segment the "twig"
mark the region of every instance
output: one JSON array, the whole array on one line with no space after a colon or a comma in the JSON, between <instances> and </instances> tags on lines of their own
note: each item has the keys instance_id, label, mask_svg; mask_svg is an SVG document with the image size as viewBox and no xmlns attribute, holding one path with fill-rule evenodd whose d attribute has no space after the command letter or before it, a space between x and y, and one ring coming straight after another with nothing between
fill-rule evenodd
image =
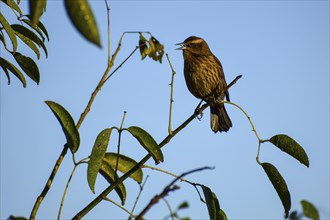
<instances>
[{"instance_id":1,"label":"twig","mask_svg":"<svg viewBox=\"0 0 330 220\"><path fill-rule=\"evenodd\" d=\"M171 207L169 202L164 198L161 199L165 202L165 203L167 206L169 210L171 219L174 220L174 214Z\"/></svg>"},{"instance_id":2,"label":"twig","mask_svg":"<svg viewBox=\"0 0 330 220\"><path fill-rule=\"evenodd\" d=\"M146 168L147 168L161 172L174 177L177 178L179 178L179 176L177 176L177 175L162 169L155 167L147 165L144 165L141 167ZM186 179L182 178L180 178L180 181L182 181L192 185L196 190L198 194L201 201L205 203L205 202L202 197L197 187L198 186L202 186L201 184L192 182ZM212 169L214 169L214 167L209 168Z\"/></svg>"},{"instance_id":3,"label":"twig","mask_svg":"<svg viewBox=\"0 0 330 220\"><path fill-rule=\"evenodd\" d=\"M69 178L64 191L60 205L59 212L58 210L58 215L57 219L60 220L60 218L63 206L67 191L69 186L74 173L78 165L74 165L74 167Z\"/></svg>"},{"instance_id":4,"label":"twig","mask_svg":"<svg viewBox=\"0 0 330 220\"><path fill-rule=\"evenodd\" d=\"M149 160L151 158L151 154L149 153L137 164L123 175L119 178L117 179L98 196L92 201L89 204L73 217L73 219L80 219L83 217L91 210L103 200L103 197L107 196L118 184L122 182L126 179L133 173L145 164L145 162ZM160 149L161 148L171 141L171 139L184 128L193 120L194 120L199 113L204 111L209 105L208 104L204 104L200 109L198 113L195 112L187 119L177 128L172 132L172 135L167 135L159 145ZM236 77L233 82L229 84L228 89L237 81L240 77Z\"/></svg>"},{"instance_id":5,"label":"twig","mask_svg":"<svg viewBox=\"0 0 330 220\"><path fill-rule=\"evenodd\" d=\"M116 69L111 72L111 74L109 74L109 76L104 80L103 85L116 71L120 68L121 68L124 63L137 51L138 48L139 50L140 46L136 46L135 48L127 57Z\"/></svg>"},{"instance_id":6,"label":"twig","mask_svg":"<svg viewBox=\"0 0 330 220\"><path fill-rule=\"evenodd\" d=\"M259 157L260 150L261 144L261 143L265 142L265 141L261 139L252 121L250 117L244 109L235 103L227 101L221 101L224 103L232 105L236 107L245 115L249 122L252 128L252 130L255 134L255 135L258 140L258 150L256 158L257 163L260 164Z\"/></svg>"},{"instance_id":7,"label":"twig","mask_svg":"<svg viewBox=\"0 0 330 220\"><path fill-rule=\"evenodd\" d=\"M108 37L108 61L110 61L110 55L111 57L110 52L110 8L108 4L107 0L105 0L105 2L107 13L107 24L108 28L107 26L108 35L107 33Z\"/></svg>"},{"instance_id":8,"label":"twig","mask_svg":"<svg viewBox=\"0 0 330 220\"><path fill-rule=\"evenodd\" d=\"M141 186L140 184L140 190L134 204L132 208L131 213L134 213L135 208L137 204L141 194L143 190L148 178L150 177L148 175ZM133 217L129 216L128 220L131 220L132 218Z\"/></svg>"},{"instance_id":9,"label":"twig","mask_svg":"<svg viewBox=\"0 0 330 220\"><path fill-rule=\"evenodd\" d=\"M158 195L154 196L149 203L141 212L136 218L136 220L142 220L144 215L149 211L151 207L157 203L158 203L159 200L167 196L169 192L174 191L179 189L179 187L175 185L174 184L183 177L192 173L201 171L207 169L212 169L209 167L204 167L196 169L184 173L179 176L173 180L170 184L166 186L162 192Z\"/></svg>"},{"instance_id":10,"label":"twig","mask_svg":"<svg viewBox=\"0 0 330 220\"><path fill-rule=\"evenodd\" d=\"M65 145L59 157L56 162L54 167L49 177L43 190L39 196L38 197L31 212L30 216L30 220L34 220L40 206L44 198L48 192L54 179L59 168L68 150L68 145Z\"/></svg>"},{"instance_id":11,"label":"twig","mask_svg":"<svg viewBox=\"0 0 330 220\"><path fill-rule=\"evenodd\" d=\"M169 117L168 132L170 136L172 133L172 105L174 101L173 97L174 83L174 77L176 73L173 67L169 58L168 54L166 52L166 56L172 72L172 74L170 86L171 87L170 94L170 102L169 113Z\"/></svg>"},{"instance_id":12,"label":"twig","mask_svg":"<svg viewBox=\"0 0 330 220\"><path fill-rule=\"evenodd\" d=\"M112 203L124 211L129 214L129 216L134 218L136 217L132 214L134 213L132 213L124 207L107 197L106 197L103 199Z\"/></svg>"},{"instance_id":13,"label":"twig","mask_svg":"<svg viewBox=\"0 0 330 220\"><path fill-rule=\"evenodd\" d=\"M121 143L121 139L122 129L126 114L126 112L125 110L123 116L122 121L120 127L120 129L117 129L119 134L118 140L117 151L116 165L115 168L115 176L116 176L118 168L119 161L120 147Z\"/></svg>"}]
</instances>

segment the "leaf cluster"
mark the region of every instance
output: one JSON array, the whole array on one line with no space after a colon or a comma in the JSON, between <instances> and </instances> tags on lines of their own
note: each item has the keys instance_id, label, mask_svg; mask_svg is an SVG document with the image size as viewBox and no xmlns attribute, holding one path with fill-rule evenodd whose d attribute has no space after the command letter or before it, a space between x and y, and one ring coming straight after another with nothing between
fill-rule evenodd
<instances>
[{"instance_id":1,"label":"leaf cluster","mask_svg":"<svg viewBox=\"0 0 330 220\"><path fill-rule=\"evenodd\" d=\"M9 85L11 80L9 72L11 73L19 79L24 87L26 87L26 80L23 72L31 79L39 85L40 80L40 74L38 66L34 60L34 59L19 52L18 43L18 39L24 43L29 48L35 53L37 59L40 59L40 49L42 49L47 57L48 53L45 44L46 39L49 41L48 33L44 25L32 14L28 15L24 15L21 10L19 4L20 1L15 2L15 0L0 0L0 2L5 4L5 7L11 8L19 23L17 24L10 24L0 11L0 41L7 53L13 57L18 65L18 66L12 63L7 59L0 57L0 66L8 80ZM46 7L46 1L34 1L30 0L30 12L39 13L39 18ZM8 41L8 40L10 40L10 45Z\"/></svg>"}]
</instances>

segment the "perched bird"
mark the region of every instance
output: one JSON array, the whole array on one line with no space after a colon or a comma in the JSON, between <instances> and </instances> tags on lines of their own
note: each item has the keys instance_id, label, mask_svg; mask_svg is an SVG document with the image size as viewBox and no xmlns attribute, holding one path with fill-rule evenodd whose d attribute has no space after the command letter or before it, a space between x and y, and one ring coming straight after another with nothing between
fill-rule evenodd
<instances>
[{"instance_id":1,"label":"perched bird","mask_svg":"<svg viewBox=\"0 0 330 220\"><path fill-rule=\"evenodd\" d=\"M181 46L178 50L183 50L184 66L184 75L187 87L194 96L205 101L210 105L211 117L211 128L214 132L223 131L227 132L232 127L232 123L227 113L224 104L220 102L226 97L226 101L230 101L227 85L221 63L215 55L211 51L205 40L199 37L193 36L187 38L184 42L177 44Z\"/></svg>"}]
</instances>

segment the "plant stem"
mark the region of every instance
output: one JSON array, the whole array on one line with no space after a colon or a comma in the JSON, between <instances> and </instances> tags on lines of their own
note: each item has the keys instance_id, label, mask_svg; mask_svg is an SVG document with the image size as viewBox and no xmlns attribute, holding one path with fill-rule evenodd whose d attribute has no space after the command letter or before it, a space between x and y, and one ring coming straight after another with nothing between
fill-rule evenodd
<instances>
[{"instance_id":1,"label":"plant stem","mask_svg":"<svg viewBox=\"0 0 330 220\"><path fill-rule=\"evenodd\" d=\"M112 203L124 211L129 214L129 216L134 218L136 217L132 214L134 213L132 213L124 207L107 197L106 197L103 199Z\"/></svg>"},{"instance_id":2,"label":"plant stem","mask_svg":"<svg viewBox=\"0 0 330 220\"><path fill-rule=\"evenodd\" d=\"M166 52L166 56L172 72L172 76L170 86L171 87L170 94L170 99L169 116L168 132L171 136L172 132L172 105L174 101L173 97L174 83L174 77L176 73L173 67L169 58L168 54Z\"/></svg>"},{"instance_id":3,"label":"plant stem","mask_svg":"<svg viewBox=\"0 0 330 220\"><path fill-rule=\"evenodd\" d=\"M144 181L142 185L140 185L140 190L136 199L132 208L131 214L132 213L134 213L135 208L139 200L141 194L147 181L149 177L150 176L147 176ZM128 220L131 220L132 218L133 217L129 216Z\"/></svg>"},{"instance_id":4,"label":"plant stem","mask_svg":"<svg viewBox=\"0 0 330 220\"><path fill-rule=\"evenodd\" d=\"M60 216L61 216L62 209L66 195L67 191L69 186L74 173L76 169L79 164L75 164L73 169L71 173L65 188L62 198L58 214L58 218L56 219L60 220Z\"/></svg>"},{"instance_id":5,"label":"plant stem","mask_svg":"<svg viewBox=\"0 0 330 220\"><path fill-rule=\"evenodd\" d=\"M38 211L39 208L44 198L49 190L57 172L68 150L68 145L65 145L58 159L57 160L53 169L42 192L41 193L38 197L31 212L30 216L30 220L34 220Z\"/></svg>"}]
</instances>

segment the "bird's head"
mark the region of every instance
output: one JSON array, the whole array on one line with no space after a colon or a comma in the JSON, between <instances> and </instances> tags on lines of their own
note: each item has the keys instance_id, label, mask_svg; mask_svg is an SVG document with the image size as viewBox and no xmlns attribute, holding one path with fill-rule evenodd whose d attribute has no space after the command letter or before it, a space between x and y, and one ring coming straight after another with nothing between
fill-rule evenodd
<instances>
[{"instance_id":1,"label":"bird's head","mask_svg":"<svg viewBox=\"0 0 330 220\"><path fill-rule=\"evenodd\" d=\"M193 36L189 36L184 42L176 44L176 45L180 45L180 47L176 49L179 50L183 50L183 53L186 53L198 55L210 55L212 54L205 40L199 37Z\"/></svg>"}]
</instances>

